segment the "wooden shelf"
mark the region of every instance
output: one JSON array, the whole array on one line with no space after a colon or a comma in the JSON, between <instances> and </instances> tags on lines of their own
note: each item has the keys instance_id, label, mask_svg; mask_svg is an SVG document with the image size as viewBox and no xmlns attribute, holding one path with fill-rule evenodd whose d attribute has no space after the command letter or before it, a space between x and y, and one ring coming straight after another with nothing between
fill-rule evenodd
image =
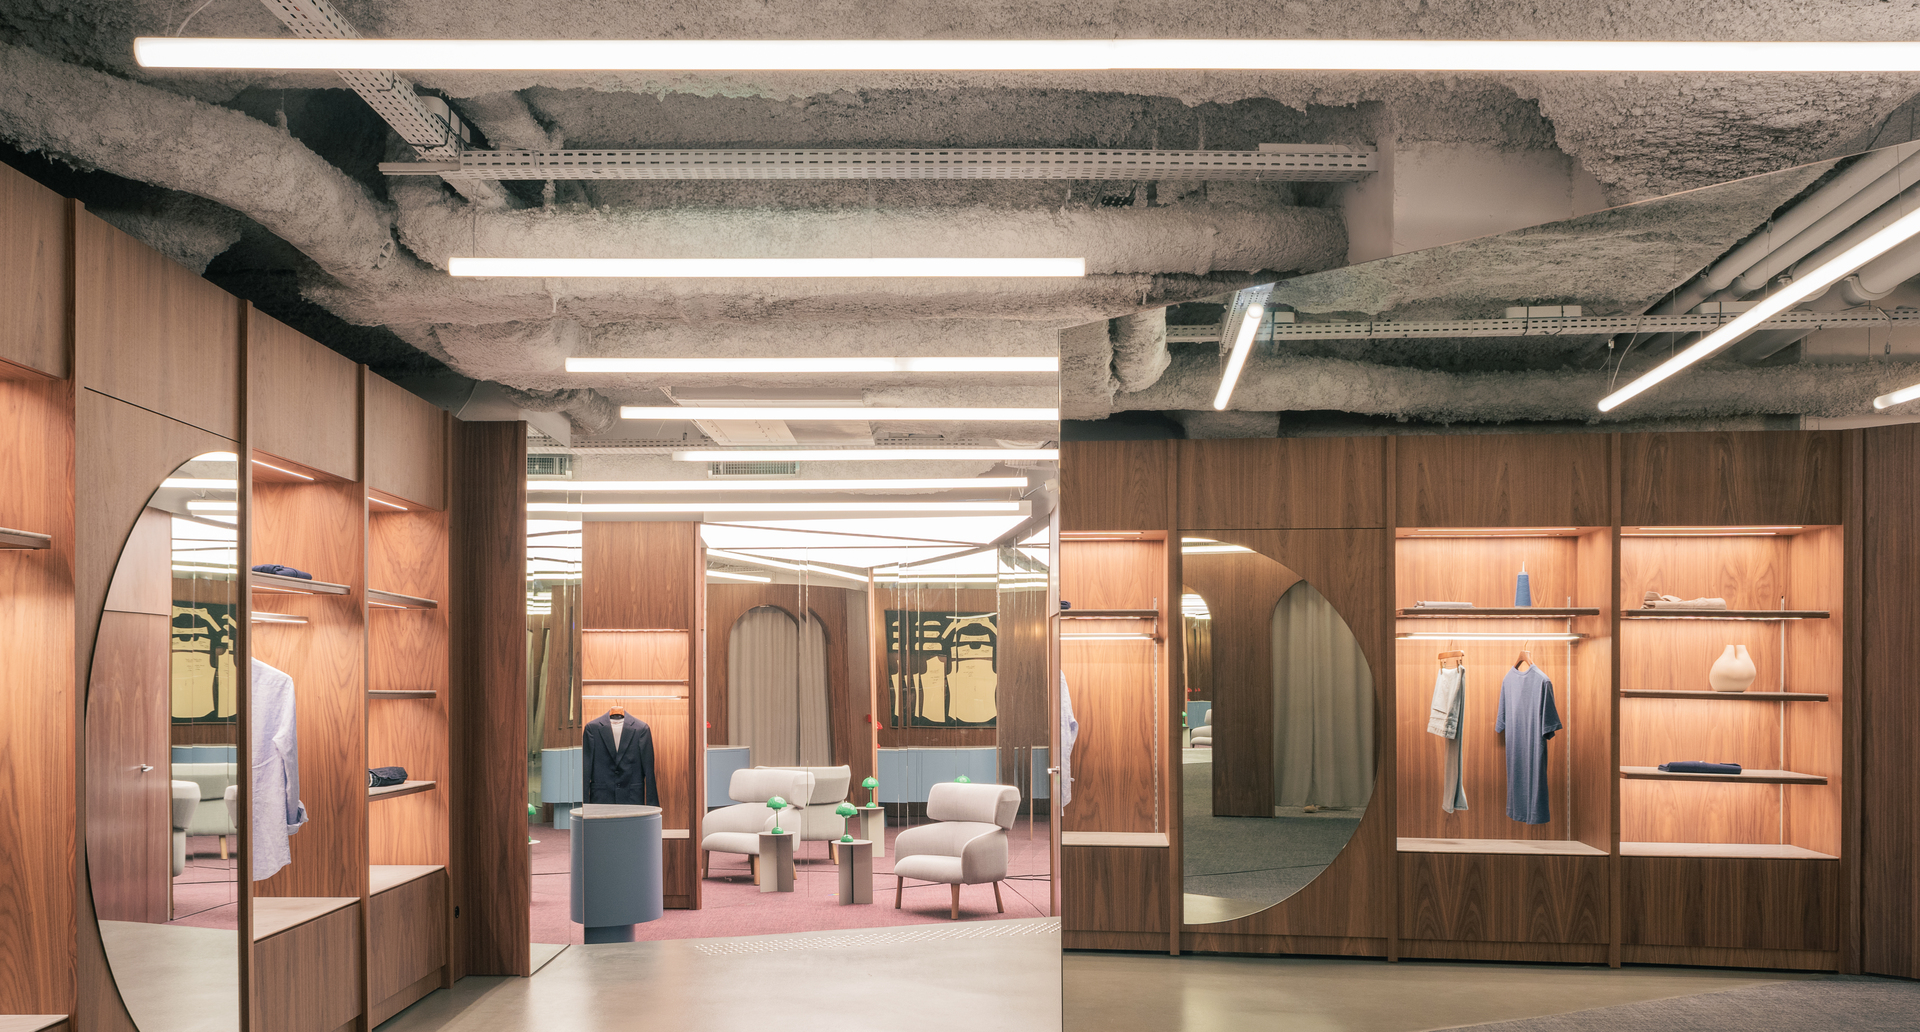
<instances>
[{"instance_id":1,"label":"wooden shelf","mask_svg":"<svg viewBox=\"0 0 1920 1032\"><path fill-rule=\"evenodd\" d=\"M1560 619L1585 616L1598 616L1602 611L1596 607L1532 607L1486 608L1477 607L1469 609L1406 608L1396 610L1396 617L1412 619L1486 619L1541 618Z\"/></svg>"},{"instance_id":2,"label":"wooden shelf","mask_svg":"<svg viewBox=\"0 0 1920 1032\"><path fill-rule=\"evenodd\" d=\"M255 610L250 613L250 623L266 625L304 625L309 623L307 618L295 615Z\"/></svg>"},{"instance_id":3,"label":"wooden shelf","mask_svg":"<svg viewBox=\"0 0 1920 1032\"><path fill-rule=\"evenodd\" d=\"M1626 689L1621 692L1622 697L1641 698L1695 700L1776 702L1826 702L1830 700L1830 695L1823 693L1764 691L1722 692L1707 690L1656 690Z\"/></svg>"},{"instance_id":4,"label":"wooden shelf","mask_svg":"<svg viewBox=\"0 0 1920 1032\"><path fill-rule=\"evenodd\" d=\"M1748 769L1739 774L1674 773L1661 771L1656 767L1621 766L1621 778L1633 780L1690 781L1732 783L1825 785L1829 782L1826 777L1781 770Z\"/></svg>"},{"instance_id":5,"label":"wooden shelf","mask_svg":"<svg viewBox=\"0 0 1920 1032\"><path fill-rule=\"evenodd\" d=\"M266 593L283 593L313 595L347 595L352 589L347 585L275 574L262 573L249 571L250 586L252 591Z\"/></svg>"},{"instance_id":6,"label":"wooden shelf","mask_svg":"<svg viewBox=\"0 0 1920 1032\"><path fill-rule=\"evenodd\" d=\"M1830 619L1830 611L1800 610L1734 610L1634 609L1621 611L1621 619L1682 619L1705 620L1778 621L1812 619Z\"/></svg>"},{"instance_id":7,"label":"wooden shelf","mask_svg":"<svg viewBox=\"0 0 1920 1032\"><path fill-rule=\"evenodd\" d=\"M443 865L370 865L369 876L369 895L376 895L412 881L431 875L435 872L444 870Z\"/></svg>"},{"instance_id":8,"label":"wooden shelf","mask_svg":"<svg viewBox=\"0 0 1920 1032\"><path fill-rule=\"evenodd\" d=\"M47 535L7 528L0 528L0 549L31 550L49 549L51 544L51 537Z\"/></svg>"},{"instance_id":9,"label":"wooden shelf","mask_svg":"<svg viewBox=\"0 0 1920 1032\"><path fill-rule=\"evenodd\" d=\"M256 942L360 902L358 897L256 897L253 902L253 937Z\"/></svg>"},{"instance_id":10,"label":"wooden shelf","mask_svg":"<svg viewBox=\"0 0 1920 1032\"><path fill-rule=\"evenodd\" d=\"M371 608L418 610L433 610L438 608L439 604L436 600L422 598L384 590L369 588L367 592L367 602Z\"/></svg>"},{"instance_id":11,"label":"wooden shelf","mask_svg":"<svg viewBox=\"0 0 1920 1032\"><path fill-rule=\"evenodd\" d=\"M1621 842L1620 847L1622 856L1681 858L1833 860L1839 857L1792 845L1780 844L1634 842Z\"/></svg>"},{"instance_id":12,"label":"wooden shelf","mask_svg":"<svg viewBox=\"0 0 1920 1032\"><path fill-rule=\"evenodd\" d=\"M435 690L370 690L366 693L369 698L396 699L410 699L435 698L439 693Z\"/></svg>"},{"instance_id":13,"label":"wooden shelf","mask_svg":"<svg viewBox=\"0 0 1920 1032\"><path fill-rule=\"evenodd\" d=\"M1062 846L1133 847L1166 848L1170 845L1169 835L1163 833L1134 832L1062 832Z\"/></svg>"},{"instance_id":14,"label":"wooden shelf","mask_svg":"<svg viewBox=\"0 0 1920 1032\"><path fill-rule=\"evenodd\" d=\"M583 678L581 684L586 685L605 685L624 684L647 685L684 685L688 683L688 679L603 679Z\"/></svg>"},{"instance_id":15,"label":"wooden shelf","mask_svg":"<svg viewBox=\"0 0 1920 1032\"><path fill-rule=\"evenodd\" d=\"M1578 841L1421 838L1398 838L1397 851L1405 853L1426 853L1577 856L1605 857L1609 855L1606 851Z\"/></svg>"},{"instance_id":16,"label":"wooden shelf","mask_svg":"<svg viewBox=\"0 0 1920 1032\"><path fill-rule=\"evenodd\" d=\"M416 781L410 780L398 785L379 787L371 787L367 789L367 794L370 801L389 798L432 790L437 786L437 781Z\"/></svg>"},{"instance_id":17,"label":"wooden shelf","mask_svg":"<svg viewBox=\"0 0 1920 1032\"><path fill-rule=\"evenodd\" d=\"M1057 611L1056 615L1061 619L1157 619L1160 611L1153 609L1106 609L1102 610L1082 609Z\"/></svg>"}]
</instances>

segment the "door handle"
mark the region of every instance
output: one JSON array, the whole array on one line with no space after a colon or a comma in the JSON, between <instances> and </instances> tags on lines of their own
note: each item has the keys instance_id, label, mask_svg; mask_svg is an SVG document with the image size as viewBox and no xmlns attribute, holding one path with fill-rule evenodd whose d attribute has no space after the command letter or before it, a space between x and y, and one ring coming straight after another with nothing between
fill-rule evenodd
<instances>
[{"instance_id":1,"label":"door handle","mask_svg":"<svg viewBox=\"0 0 1920 1032\"><path fill-rule=\"evenodd\" d=\"M142 773L150 772L155 768L151 765L143 763L139 765L139 768Z\"/></svg>"}]
</instances>

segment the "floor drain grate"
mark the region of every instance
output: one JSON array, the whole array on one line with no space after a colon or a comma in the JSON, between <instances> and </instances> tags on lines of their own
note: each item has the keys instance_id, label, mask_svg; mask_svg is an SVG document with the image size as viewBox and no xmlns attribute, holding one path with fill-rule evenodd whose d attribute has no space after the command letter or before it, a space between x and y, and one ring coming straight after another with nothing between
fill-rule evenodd
<instances>
[{"instance_id":1,"label":"floor drain grate","mask_svg":"<svg viewBox=\"0 0 1920 1032\"><path fill-rule=\"evenodd\" d=\"M844 935L819 935L773 939L751 939L697 943L695 948L706 954L717 956L796 951L859 948L944 940L1053 935L1061 931L1059 918L1037 920L995 921L959 927L938 927Z\"/></svg>"}]
</instances>

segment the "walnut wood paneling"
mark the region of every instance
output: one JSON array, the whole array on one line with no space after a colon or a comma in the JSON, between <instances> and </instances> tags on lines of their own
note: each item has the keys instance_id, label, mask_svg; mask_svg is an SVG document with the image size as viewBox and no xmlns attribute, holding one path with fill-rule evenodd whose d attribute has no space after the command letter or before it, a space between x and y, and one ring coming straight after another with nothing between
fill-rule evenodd
<instances>
[{"instance_id":1,"label":"walnut wood paneling","mask_svg":"<svg viewBox=\"0 0 1920 1032\"><path fill-rule=\"evenodd\" d=\"M1920 425L1909 424L1864 430L1864 553L1862 591L1867 603L1858 615L1863 641L1861 697L1859 707L1861 766L1868 774L1859 783L1861 857L1860 862L1863 967L1873 973L1920 979L1920 849L1920 765L1914 762L1915 743L1920 741L1920 693L1914 690L1913 673L1920 668L1920 618L1916 618L1915 585L1920 585L1920 476Z\"/></svg>"},{"instance_id":2,"label":"walnut wood paneling","mask_svg":"<svg viewBox=\"0 0 1920 1032\"><path fill-rule=\"evenodd\" d=\"M1182 935L1183 948L1189 952L1213 953L1306 954L1325 956L1356 956L1383 957L1388 953L1386 938L1258 935L1252 934L1220 935L1204 931L1197 931L1189 927Z\"/></svg>"},{"instance_id":3,"label":"walnut wood paneling","mask_svg":"<svg viewBox=\"0 0 1920 1032\"><path fill-rule=\"evenodd\" d=\"M1064 831L1149 832L1166 830L1167 817L1156 804L1163 791L1164 747L1156 748L1156 733L1167 730L1156 717L1160 697L1153 678L1153 643L1143 640L1062 641L1061 666L1069 686L1078 731L1071 764L1072 800L1065 810Z\"/></svg>"},{"instance_id":4,"label":"walnut wood paneling","mask_svg":"<svg viewBox=\"0 0 1920 1032\"><path fill-rule=\"evenodd\" d=\"M526 846L527 730L525 600L525 424L517 422L453 423L450 529L450 588L447 598L451 636L450 740L453 766L451 900L462 916L454 918L453 975L530 975L530 855Z\"/></svg>"},{"instance_id":5,"label":"walnut wood paneling","mask_svg":"<svg viewBox=\"0 0 1920 1032\"><path fill-rule=\"evenodd\" d=\"M1048 718L1048 642L1051 624L1047 616L1048 593L1043 589L1002 590L998 603L998 654L996 658L996 721L995 734L1001 783L1019 786L1024 804L1033 802L1032 748L1049 746L1052 734Z\"/></svg>"},{"instance_id":6,"label":"walnut wood paneling","mask_svg":"<svg viewBox=\"0 0 1920 1032\"><path fill-rule=\"evenodd\" d=\"M1710 859L1623 857L1619 862L1623 867L1623 937L1628 945L1703 947L1775 950L1836 950L1839 946L1839 916L1840 864L1834 861Z\"/></svg>"},{"instance_id":7,"label":"walnut wood paneling","mask_svg":"<svg viewBox=\"0 0 1920 1032\"><path fill-rule=\"evenodd\" d=\"M368 977L370 998L375 1001L371 1024L376 1024L418 998L407 993L430 976L437 976L447 961L447 874L442 870L371 896L368 905Z\"/></svg>"},{"instance_id":8,"label":"walnut wood paneling","mask_svg":"<svg viewBox=\"0 0 1920 1032\"><path fill-rule=\"evenodd\" d=\"M377 375L368 372L365 387L365 408L367 441L366 481L369 488L428 508L439 509L446 507L446 461L450 419L446 412Z\"/></svg>"},{"instance_id":9,"label":"walnut wood paneling","mask_svg":"<svg viewBox=\"0 0 1920 1032\"><path fill-rule=\"evenodd\" d=\"M1841 821L1842 797L1846 789L1842 766L1842 715L1847 702L1842 674L1842 637L1849 615L1844 610L1843 581L1843 530L1831 528L1790 537L1788 562L1792 605L1831 611L1832 619L1795 621L1786 625L1786 673L1789 690L1829 694L1827 704L1786 705L1780 714L1784 744L1781 769L1828 777L1827 785L1791 787L1785 793L1786 842L1831 855L1842 855Z\"/></svg>"},{"instance_id":10,"label":"walnut wood paneling","mask_svg":"<svg viewBox=\"0 0 1920 1032\"><path fill-rule=\"evenodd\" d=\"M1272 615L1279 598L1302 579L1296 573L1259 553L1183 555L1184 590L1200 593L1212 617L1212 669L1214 686L1213 815L1270 818L1273 812L1274 778Z\"/></svg>"},{"instance_id":11,"label":"walnut wood paneling","mask_svg":"<svg viewBox=\"0 0 1920 1032\"><path fill-rule=\"evenodd\" d=\"M1471 942L1412 940L1403 939L1400 943L1400 957L1404 959L1427 959L1539 964L1554 963L1599 965L1608 962L1609 947L1603 944L1566 944L1531 942ZM1686 963L1680 960L1667 963Z\"/></svg>"},{"instance_id":12,"label":"walnut wood paneling","mask_svg":"<svg viewBox=\"0 0 1920 1032\"><path fill-rule=\"evenodd\" d=\"M432 698L367 700L367 766L402 765L412 780L437 780L443 789L380 802L368 807L370 862L374 864L445 864L449 861L448 812L452 771L448 743L448 609L398 610L372 608L367 611L368 685L371 690L430 690L438 693ZM439 600L448 599L447 513L427 510L376 512L368 517L368 583L381 589Z\"/></svg>"},{"instance_id":13,"label":"walnut wood paneling","mask_svg":"<svg viewBox=\"0 0 1920 1032\"><path fill-rule=\"evenodd\" d=\"M1396 439L1397 522L1400 527L1582 527L1611 525L1607 436L1599 434L1572 434L1403 436Z\"/></svg>"},{"instance_id":14,"label":"walnut wood paneling","mask_svg":"<svg viewBox=\"0 0 1920 1032\"><path fill-rule=\"evenodd\" d=\"M82 386L228 438L239 435L240 356L245 304L95 216L79 211L75 227L75 369Z\"/></svg>"},{"instance_id":15,"label":"walnut wood paneling","mask_svg":"<svg viewBox=\"0 0 1920 1032\"><path fill-rule=\"evenodd\" d=\"M1571 689L1564 707L1571 719L1563 748L1571 757L1568 824L1574 839L1612 853L1615 827L1613 788L1617 766L1618 722L1616 718L1617 672L1614 656L1615 611L1619 608L1617 585L1613 574L1617 549L1612 528L1581 535L1576 546L1576 599L1579 605L1597 607L1602 615L1575 620L1575 632L1589 635L1574 650Z\"/></svg>"},{"instance_id":16,"label":"walnut wood paneling","mask_svg":"<svg viewBox=\"0 0 1920 1032\"><path fill-rule=\"evenodd\" d=\"M1409 939L1515 943L1572 943L1604 945L1608 941L1607 858L1430 853L1403 853L1400 857L1400 934L1403 944Z\"/></svg>"},{"instance_id":17,"label":"walnut wood paneling","mask_svg":"<svg viewBox=\"0 0 1920 1032\"><path fill-rule=\"evenodd\" d=\"M105 610L171 617L174 582L171 571L172 516L163 509L145 508L141 513L124 546L107 594Z\"/></svg>"},{"instance_id":18,"label":"walnut wood paneling","mask_svg":"<svg viewBox=\"0 0 1920 1032\"><path fill-rule=\"evenodd\" d=\"M1835 971L1840 963L1841 953L1837 951L1783 950L1625 945L1621 952L1625 963L1671 966L1678 965L1707 966L1770 970Z\"/></svg>"},{"instance_id":19,"label":"walnut wood paneling","mask_svg":"<svg viewBox=\"0 0 1920 1032\"><path fill-rule=\"evenodd\" d=\"M168 922L170 830L169 725L169 618L161 615L108 612L102 616L89 694L86 743L89 882L99 919L156 923ZM168 562L164 550L157 562Z\"/></svg>"},{"instance_id":20,"label":"walnut wood paneling","mask_svg":"<svg viewBox=\"0 0 1920 1032\"><path fill-rule=\"evenodd\" d=\"M1119 442L1070 442L1061 447L1060 474L1061 482L1060 527L1062 531L1163 530L1172 526L1167 497L1172 485L1173 441L1123 441Z\"/></svg>"},{"instance_id":21,"label":"walnut wood paneling","mask_svg":"<svg viewBox=\"0 0 1920 1032\"><path fill-rule=\"evenodd\" d=\"M614 679L674 680L685 681L690 676L689 635L685 629L627 630L585 628L582 632L582 677L589 680ZM675 686L661 685L662 694ZM636 689L635 694L656 694Z\"/></svg>"},{"instance_id":22,"label":"walnut wood paneling","mask_svg":"<svg viewBox=\"0 0 1920 1032\"><path fill-rule=\"evenodd\" d=\"M362 936L360 903L355 903L256 942L253 948L252 1029L279 1032L333 1032L362 1013Z\"/></svg>"},{"instance_id":23,"label":"walnut wood paneling","mask_svg":"<svg viewBox=\"0 0 1920 1032\"><path fill-rule=\"evenodd\" d=\"M583 524L583 608L580 625L585 628L683 629L694 627L694 589L704 573L692 564L699 542L696 522L628 522L590 521Z\"/></svg>"},{"instance_id":24,"label":"walnut wood paneling","mask_svg":"<svg viewBox=\"0 0 1920 1032\"><path fill-rule=\"evenodd\" d=\"M1828 525L1842 523L1842 470L1841 432L1833 431L1738 432L1621 434L1621 477L1620 522L1627 526Z\"/></svg>"},{"instance_id":25,"label":"walnut wood paneling","mask_svg":"<svg viewBox=\"0 0 1920 1032\"><path fill-rule=\"evenodd\" d=\"M1081 945L1077 948L1142 948L1158 950L1166 949L1169 916L1168 891L1171 884L1170 850L1162 847L1106 846L1066 846L1062 848L1061 889L1062 932L1070 936L1091 933L1150 933L1155 937L1138 947Z\"/></svg>"},{"instance_id":26,"label":"walnut wood paneling","mask_svg":"<svg viewBox=\"0 0 1920 1032\"><path fill-rule=\"evenodd\" d=\"M266 314L249 309L247 336L249 349L248 376L254 400L252 428L254 449L348 480L359 480L359 366Z\"/></svg>"},{"instance_id":27,"label":"walnut wood paneling","mask_svg":"<svg viewBox=\"0 0 1920 1032\"><path fill-rule=\"evenodd\" d=\"M1382 468L1386 438L1381 437L1206 440L1176 442L1178 528L1236 529L1381 527L1386 524L1382 479L1375 473Z\"/></svg>"},{"instance_id":28,"label":"walnut wood paneling","mask_svg":"<svg viewBox=\"0 0 1920 1032\"><path fill-rule=\"evenodd\" d=\"M0 280L9 301L0 308L0 378L8 377L7 364L56 378L69 376L68 322L71 287L69 210L74 204L10 167L0 166L0 224L7 228L0 236Z\"/></svg>"}]
</instances>

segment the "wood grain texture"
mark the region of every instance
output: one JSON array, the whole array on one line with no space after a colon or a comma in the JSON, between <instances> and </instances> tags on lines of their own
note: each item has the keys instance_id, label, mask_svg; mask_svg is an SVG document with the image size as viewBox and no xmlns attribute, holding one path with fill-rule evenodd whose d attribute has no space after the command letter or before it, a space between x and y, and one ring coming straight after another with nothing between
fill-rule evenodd
<instances>
[{"instance_id":1,"label":"wood grain texture","mask_svg":"<svg viewBox=\"0 0 1920 1032\"><path fill-rule=\"evenodd\" d=\"M1867 972L1920 979L1920 849L1920 765L1913 762L1915 743L1920 741L1920 693L1913 688L1913 672L1920 669L1920 619L1916 619L1911 593L1920 581L1920 476L1920 424L1873 428L1864 432L1864 505L1862 594L1869 602L1859 614L1863 647L1859 708L1861 768L1869 774L1859 782L1861 929L1863 967Z\"/></svg>"},{"instance_id":2,"label":"wood grain texture","mask_svg":"<svg viewBox=\"0 0 1920 1032\"><path fill-rule=\"evenodd\" d=\"M445 608L430 610L367 610L368 687L374 690L428 690L437 693L429 698L377 700L367 707L367 767L397 765L406 768L409 778L449 784L452 774L448 740L449 645L448 612ZM448 518L445 512L426 510L407 512L375 512L368 517L368 582L421 597L448 598ZM449 860L449 792L435 790L368 807L370 863L377 864L446 864Z\"/></svg>"},{"instance_id":3,"label":"wood grain texture","mask_svg":"<svg viewBox=\"0 0 1920 1032\"><path fill-rule=\"evenodd\" d=\"M0 224L8 228L0 237L0 284L4 284L8 303L0 308L0 361L62 380L69 375L69 307L71 296L69 210L76 205L10 167L0 167Z\"/></svg>"},{"instance_id":4,"label":"wood grain texture","mask_svg":"<svg viewBox=\"0 0 1920 1032\"><path fill-rule=\"evenodd\" d=\"M1607 436L1599 434L1572 434L1399 436L1396 440L1396 523L1402 527L1588 527L1612 524Z\"/></svg>"},{"instance_id":5,"label":"wood grain texture","mask_svg":"<svg viewBox=\"0 0 1920 1032\"><path fill-rule=\"evenodd\" d=\"M1061 891L1062 933L1151 933L1157 937L1146 949L1164 950L1169 929L1167 895L1170 884L1170 852L1167 848L1111 846L1068 846L1062 848Z\"/></svg>"},{"instance_id":6,"label":"wood grain texture","mask_svg":"<svg viewBox=\"0 0 1920 1032\"><path fill-rule=\"evenodd\" d=\"M689 632L685 629L614 629L582 628L582 678L589 680L688 680L690 673L689 650Z\"/></svg>"},{"instance_id":7,"label":"wood grain texture","mask_svg":"<svg viewBox=\"0 0 1920 1032\"><path fill-rule=\"evenodd\" d=\"M1619 522L1628 526L1831 525L1843 522L1841 433L1837 431L1762 431L1748 432L1621 434Z\"/></svg>"},{"instance_id":8,"label":"wood grain texture","mask_svg":"<svg viewBox=\"0 0 1920 1032\"><path fill-rule=\"evenodd\" d=\"M1824 951L1839 949L1838 898L1841 866L1835 861L1662 858L1625 857L1619 861L1623 868L1623 938L1628 945Z\"/></svg>"},{"instance_id":9,"label":"wood grain texture","mask_svg":"<svg viewBox=\"0 0 1920 1032\"><path fill-rule=\"evenodd\" d=\"M448 436L451 419L446 412L370 371L366 374L364 398L367 440L366 481L369 488L430 509L445 509Z\"/></svg>"},{"instance_id":10,"label":"wood grain texture","mask_svg":"<svg viewBox=\"0 0 1920 1032\"><path fill-rule=\"evenodd\" d=\"M144 508L128 537L113 575L105 603L105 610L127 613L141 613L171 618L175 593L171 568L172 516L163 509Z\"/></svg>"},{"instance_id":11,"label":"wood grain texture","mask_svg":"<svg viewBox=\"0 0 1920 1032\"><path fill-rule=\"evenodd\" d=\"M1174 443L1178 490L1177 528L1237 529L1385 527L1386 523L1382 478L1375 474L1384 467L1385 437L1301 438L1183 441ZM1125 529L1132 524L1100 528Z\"/></svg>"},{"instance_id":12,"label":"wood grain texture","mask_svg":"<svg viewBox=\"0 0 1920 1032\"><path fill-rule=\"evenodd\" d=\"M1255 553L1182 555L1184 590L1200 593L1212 617L1212 674L1214 686L1213 815L1270 818L1273 812L1274 772L1272 619L1275 605L1302 578L1271 558Z\"/></svg>"},{"instance_id":13,"label":"wood grain texture","mask_svg":"<svg viewBox=\"0 0 1920 1032\"><path fill-rule=\"evenodd\" d=\"M239 437L240 368L244 303L91 214L79 211L75 227L75 370L81 386L228 438Z\"/></svg>"},{"instance_id":14,"label":"wood grain texture","mask_svg":"<svg viewBox=\"0 0 1920 1032\"><path fill-rule=\"evenodd\" d=\"M1526 942L1514 943L1412 940L1401 940L1401 958L1487 962L1549 964L1553 963L1598 965L1608 962L1608 947L1603 944L1569 944Z\"/></svg>"},{"instance_id":15,"label":"wood grain texture","mask_svg":"<svg viewBox=\"0 0 1920 1032\"><path fill-rule=\"evenodd\" d=\"M1844 611L1843 530L1837 526L1788 538L1789 581L1794 604L1832 611L1832 619L1796 621L1786 624L1786 682L1790 690L1828 694L1828 704L1785 706L1782 715L1783 769L1827 778L1827 785L1800 787L1785 793L1786 842L1829 855L1842 855L1842 797L1848 790L1843 781L1843 716L1846 705L1842 652L1848 614Z\"/></svg>"},{"instance_id":16,"label":"wood grain texture","mask_svg":"<svg viewBox=\"0 0 1920 1032\"><path fill-rule=\"evenodd\" d=\"M1625 963L1669 966L1686 965L1772 970L1837 971L1841 955L1839 951L1827 951L1625 945L1622 950Z\"/></svg>"},{"instance_id":17,"label":"wood grain texture","mask_svg":"<svg viewBox=\"0 0 1920 1032\"><path fill-rule=\"evenodd\" d=\"M1582 857L1407 853L1400 855L1400 934L1403 945L1410 939L1518 943L1572 943L1605 945L1608 939L1607 857Z\"/></svg>"},{"instance_id":18,"label":"wood grain texture","mask_svg":"<svg viewBox=\"0 0 1920 1032\"><path fill-rule=\"evenodd\" d=\"M351 481L358 481L360 470L359 368L356 364L271 317L249 308L247 333L249 389L253 398L252 445L258 451Z\"/></svg>"},{"instance_id":19,"label":"wood grain texture","mask_svg":"<svg viewBox=\"0 0 1920 1032\"><path fill-rule=\"evenodd\" d=\"M1202 953L1304 954L1324 956L1350 956L1383 957L1387 954L1387 939L1374 937L1353 937L1289 936L1250 934L1224 934L1212 931L1196 931L1190 927L1182 933L1182 946L1187 952Z\"/></svg>"},{"instance_id":20,"label":"wood grain texture","mask_svg":"<svg viewBox=\"0 0 1920 1032\"><path fill-rule=\"evenodd\" d=\"M306 617L305 625L262 624L251 627L252 656L288 674L294 682L299 747L300 791L310 822L289 840L292 862L269 879L254 883L256 897L357 897L363 895L367 860L366 757L366 627L361 594L365 579L365 511L361 486L325 481L295 485L255 483L251 514L252 539L248 565L277 562L304 570L323 580L355 588L349 595L288 595L273 599L271 611Z\"/></svg>"},{"instance_id":21,"label":"wood grain texture","mask_svg":"<svg viewBox=\"0 0 1920 1032\"><path fill-rule=\"evenodd\" d=\"M362 1013L363 972L361 904L355 903L256 942L252 950L253 990L251 997L251 1029L278 1032L332 1032Z\"/></svg>"},{"instance_id":22,"label":"wood grain texture","mask_svg":"<svg viewBox=\"0 0 1920 1032\"><path fill-rule=\"evenodd\" d=\"M110 612L103 615L96 646L88 703L86 746L87 787L86 830L90 887L99 919L156 923L170 920L168 882L170 842L169 715L170 635L168 616Z\"/></svg>"},{"instance_id":23,"label":"wood grain texture","mask_svg":"<svg viewBox=\"0 0 1920 1032\"><path fill-rule=\"evenodd\" d=\"M447 874L442 870L369 897L368 908L368 990L374 1005L374 1022L380 1021L382 1012L391 1015L419 997L405 998L403 994L429 976L437 976L447 962Z\"/></svg>"},{"instance_id":24,"label":"wood grain texture","mask_svg":"<svg viewBox=\"0 0 1920 1032\"><path fill-rule=\"evenodd\" d=\"M705 574L691 565L699 545L698 524L690 522L634 522L586 521L582 526L582 628L624 629L692 628L695 622L694 592L697 583Z\"/></svg>"},{"instance_id":25,"label":"wood grain texture","mask_svg":"<svg viewBox=\"0 0 1920 1032\"><path fill-rule=\"evenodd\" d=\"M1073 798L1065 812L1064 831L1161 832L1167 828L1168 817L1157 805L1162 790L1164 749L1156 748L1156 731L1165 731L1164 721L1156 719L1162 694L1153 677L1154 645L1144 640L1062 641L1060 665L1067 680L1078 729L1071 768Z\"/></svg>"},{"instance_id":26,"label":"wood grain texture","mask_svg":"<svg viewBox=\"0 0 1920 1032\"><path fill-rule=\"evenodd\" d=\"M453 776L451 788L451 903L462 912L454 921L452 975L530 975L530 855L526 846L527 764L521 760L527 749L525 593L525 424L514 422L452 424L449 621L453 686L448 693Z\"/></svg>"},{"instance_id":27,"label":"wood grain texture","mask_svg":"<svg viewBox=\"0 0 1920 1032\"><path fill-rule=\"evenodd\" d=\"M1618 586L1613 573L1617 551L1615 532L1609 528L1581 535L1575 550L1577 598L1601 610L1599 615L1574 621L1575 632L1589 635L1574 650L1572 685L1565 711L1572 718L1565 746L1571 762L1569 793L1569 828L1573 839L1611 853L1615 839L1613 795L1614 771L1618 768L1616 701L1618 671L1615 660L1614 614L1618 609Z\"/></svg>"},{"instance_id":28,"label":"wood grain texture","mask_svg":"<svg viewBox=\"0 0 1920 1032\"><path fill-rule=\"evenodd\" d=\"M1120 441L1116 442L1064 442L1060 450L1061 531L1160 530L1172 526L1167 497L1172 484L1173 441Z\"/></svg>"},{"instance_id":29,"label":"wood grain texture","mask_svg":"<svg viewBox=\"0 0 1920 1032\"><path fill-rule=\"evenodd\" d=\"M995 744L998 750L999 781L1019 788L1024 806L1031 806L1034 799L1032 749L1049 745L1053 732L1048 721L1048 655L1050 624L1047 614L1049 595L1044 588L1000 591L998 603L998 654L996 658L996 711Z\"/></svg>"}]
</instances>

